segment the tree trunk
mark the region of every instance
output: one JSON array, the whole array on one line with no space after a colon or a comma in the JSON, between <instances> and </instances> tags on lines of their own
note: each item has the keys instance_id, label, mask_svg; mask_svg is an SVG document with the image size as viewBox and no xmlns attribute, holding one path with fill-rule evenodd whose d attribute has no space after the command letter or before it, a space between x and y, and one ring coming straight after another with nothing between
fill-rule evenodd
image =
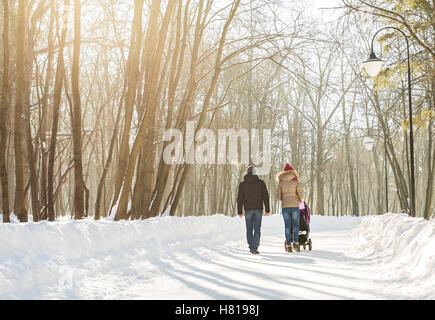
<instances>
[{"instance_id":1,"label":"tree trunk","mask_svg":"<svg viewBox=\"0 0 435 320\"><path fill-rule=\"evenodd\" d=\"M3 222L10 222L10 216L8 184L8 173L6 165L7 128L6 128L9 104L8 98L9 84L9 7L8 0L3 0L4 11L3 22L3 68L2 91L0 111L0 175L2 194L2 208Z\"/></svg>"},{"instance_id":2,"label":"tree trunk","mask_svg":"<svg viewBox=\"0 0 435 320\"><path fill-rule=\"evenodd\" d=\"M428 220L431 218L432 210L433 187L434 183L435 159L435 148L431 151L433 138L432 133L432 117L428 122L428 137L429 141L428 146L428 157L427 164L428 168L427 185L425 199L424 214L424 218ZM432 152L432 157L430 156Z\"/></svg>"},{"instance_id":3,"label":"tree trunk","mask_svg":"<svg viewBox=\"0 0 435 320\"><path fill-rule=\"evenodd\" d=\"M384 136L386 139L386 143L389 150L387 154L394 176L396 185L397 193L402 211L408 211L408 192L406 183L401 169L396 157L395 149L390 137L388 126L383 117L381 113L380 105L377 94L372 95L374 99L373 103L379 123L381 126Z\"/></svg>"},{"instance_id":4,"label":"tree trunk","mask_svg":"<svg viewBox=\"0 0 435 320\"><path fill-rule=\"evenodd\" d=\"M317 210L316 208L318 214L323 215L325 214L324 205L324 193L323 170L323 166L324 158L323 151L324 153L323 146L323 132L321 127L321 123L318 123L317 132L317 137L316 160L317 171L316 176L316 188L317 192L316 196Z\"/></svg>"},{"instance_id":5,"label":"tree trunk","mask_svg":"<svg viewBox=\"0 0 435 320\"><path fill-rule=\"evenodd\" d=\"M42 110L41 112L40 129L41 153L41 182L40 186L41 194L41 203L42 207L41 212L41 219L46 219L48 210L47 186L48 154L47 132L48 124L48 99L52 77L52 64L54 53L53 36L53 32L55 16L55 1L52 0L50 8L50 21L48 39L47 71L41 105Z\"/></svg>"},{"instance_id":6,"label":"tree trunk","mask_svg":"<svg viewBox=\"0 0 435 320\"><path fill-rule=\"evenodd\" d=\"M32 31L36 28L36 20L33 20L33 17L30 31L26 24L27 44L26 56L27 61L24 64L26 68L25 75L25 87L24 91L25 95L24 102L25 100L25 107L24 114L27 152L27 157L30 176L29 185L30 183L31 198L33 222L39 221L40 208L38 186L38 176L36 168L37 159L34 153L38 154L38 141L35 139L36 150L34 150L31 129L30 106L30 97L33 68L33 47L34 49L33 35Z\"/></svg>"},{"instance_id":7,"label":"tree trunk","mask_svg":"<svg viewBox=\"0 0 435 320\"><path fill-rule=\"evenodd\" d=\"M135 219L141 218L144 219L149 218L153 200L152 199L154 181L156 176L154 166L158 149L157 145L154 142L158 126L158 115L157 110L163 110L164 103L159 100L160 95L166 84L167 69L171 58L176 62L176 51L172 54L168 53L165 60L162 70L160 72L160 78L156 91L153 93L154 97L150 105L156 104L156 107L153 107L150 116L150 126L147 130L144 143L141 149L138 159L138 169L136 175L136 181L132 199L131 212L130 216ZM138 110L139 118L142 118L149 98L149 88L151 88L151 82L153 78L152 72L155 61L152 57L155 53L151 48L145 47L142 61L143 69L148 70L145 79L143 87L143 101L139 102L142 107ZM164 17L160 34L164 34L163 38L167 38L164 31L169 23L169 20L172 15L172 10L167 10ZM175 28L171 28L171 36L167 46L169 49L174 41L175 32ZM154 42L157 40L147 41L148 42Z\"/></svg>"},{"instance_id":8,"label":"tree trunk","mask_svg":"<svg viewBox=\"0 0 435 320\"><path fill-rule=\"evenodd\" d=\"M125 219L127 215L128 197L130 193L133 176L137 161L138 154L146 137L147 129L150 128L152 118L156 107L155 94L157 87L157 82L159 71L161 67L160 64L162 59L164 44L166 40L166 36L171 15L173 11L176 1L170 1L167 6L164 20L162 23L162 27L160 31L158 44L154 55L153 68L149 70L151 78L150 82L150 86L148 89L147 98L144 115L143 115L141 123L128 160L128 164L126 174L123 183L123 188L121 193L117 212L114 220ZM157 28L155 28L155 32L157 32Z\"/></svg>"},{"instance_id":9,"label":"tree trunk","mask_svg":"<svg viewBox=\"0 0 435 320\"><path fill-rule=\"evenodd\" d=\"M129 146L131 123L139 73L137 70L141 50L142 36L142 14L144 2L140 0L135 0L134 5L134 16L132 24L132 31L129 54L127 62L125 77L126 94L125 99L125 105L124 126L122 134L119 155L118 166L115 177L115 181L114 192L112 200L111 209L117 203L127 168L129 155ZM154 0L150 12L150 21L156 20L158 16L158 12L155 8L157 2L159 9L161 0Z\"/></svg>"},{"instance_id":10,"label":"tree trunk","mask_svg":"<svg viewBox=\"0 0 435 320\"><path fill-rule=\"evenodd\" d=\"M22 141L24 140L23 132L24 106L25 74L24 76L25 51L25 47L26 1L24 0L19 0L18 3L17 39L16 66L17 72L16 95L16 104L14 122L14 133L15 167L15 195L14 212L21 222L28 222L28 214L25 205L24 182L23 155Z\"/></svg>"},{"instance_id":11,"label":"tree trunk","mask_svg":"<svg viewBox=\"0 0 435 320\"><path fill-rule=\"evenodd\" d=\"M85 188L83 178L82 155L82 144L81 137L82 133L81 118L81 106L79 84L79 68L80 46L81 42L80 33L80 23L81 25L80 17L81 9L80 0L74 0L74 48L73 52L72 75L73 117L72 129L73 137L73 148L74 170L74 219L82 219L85 210L84 205L84 194Z\"/></svg>"},{"instance_id":12,"label":"tree trunk","mask_svg":"<svg viewBox=\"0 0 435 320\"><path fill-rule=\"evenodd\" d=\"M105 165L103 171L103 173L100 179L97 190L97 193L95 205L95 217L94 215L95 220L99 220L100 218L100 206L103 188L104 186L106 176L109 170L110 166L113 156L113 152L116 140L118 133L119 124L120 120L121 110L119 110L117 115L115 127L111 140L111 141L108 153L108 157Z\"/></svg>"},{"instance_id":13,"label":"tree trunk","mask_svg":"<svg viewBox=\"0 0 435 320\"><path fill-rule=\"evenodd\" d=\"M195 130L195 135L198 130L202 128L208 106L212 95L215 89L221 70L222 54L228 29L232 21L236 14L238 7L240 3L240 0L235 0L232 5L231 10L222 31L217 54L215 64L214 74L207 92L207 95L205 96L199 121ZM184 186L186 176L190 169L191 165L187 164L183 169L182 176L176 191L173 203L171 205L170 216L174 215L176 209ZM197 141L194 141L194 148L196 147Z\"/></svg>"},{"instance_id":14,"label":"tree trunk","mask_svg":"<svg viewBox=\"0 0 435 320\"><path fill-rule=\"evenodd\" d=\"M54 181L55 159L57 136L59 117L59 112L63 85L64 63L63 53L67 30L67 20L61 25L63 26L60 40L57 61L53 103L52 124L48 159L47 180L47 213L49 221L54 221L56 216L54 205ZM64 7L68 7L70 0L64 0ZM65 14L64 19L68 19ZM61 184L61 178L58 183Z\"/></svg>"},{"instance_id":15,"label":"tree trunk","mask_svg":"<svg viewBox=\"0 0 435 320\"><path fill-rule=\"evenodd\" d=\"M345 142L344 140L345 147L346 161L348 169L350 188L350 192L352 207L352 216L359 216L359 207L356 195L355 186L354 175L354 171L351 159L350 145L349 142L350 136L350 132L351 120L347 125L346 119L347 117L345 111L345 103L343 100L343 121L345 133ZM350 117L352 119L355 104L353 102L352 107L352 111Z\"/></svg>"},{"instance_id":16,"label":"tree trunk","mask_svg":"<svg viewBox=\"0 0 435 320\"><path fill-rule=\"evenodd\" d=\"M181 38L181 34L182 18L181 13L182 9L179 5L177 16L177 28L176 43L174 51L174 57L172 61L170 75L170 81L168 93L168 110L166 124L166 129L172 128L172 123L174 104L176 89L179 83L185 54L185 50L187 46L188 24L188 15L190 3L190 0L188 0L185 6L184 18L183 23L184 32ZM158 169L156 182L151 199L152 199L152 203L150 211L150 217L157 216L159 212L167 184L168 178L170 171L170 166L164 162L163 153L169 142L165 141L162 148Z\"/></svg>"}]
</instances>

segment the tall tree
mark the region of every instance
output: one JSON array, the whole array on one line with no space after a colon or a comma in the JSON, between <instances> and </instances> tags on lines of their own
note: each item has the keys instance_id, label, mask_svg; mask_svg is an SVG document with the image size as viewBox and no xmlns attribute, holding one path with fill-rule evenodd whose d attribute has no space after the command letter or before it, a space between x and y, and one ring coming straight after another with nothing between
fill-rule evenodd
<instances>
[{"instance_id":1,"label":"tall tree","mask_svg":"<svg viewBox=\"0 0 435 320\"><path fill-rule=\"evenodd\" d=\"M4 11L3 20L3 68L2 91L0 110L0 175L2 194L2 204L3 222L10 222L9 201L9 194L8 190L9 186L8 181L8 174L6 160L7 132L7 126L6 128L9 106L8 96L9 86L9 0L3 0Z\"/></svg>"},{"instance_id":2,"label":"tall tree","mask_svg":"<svg viewBox=\"0 0 435 320\"><path fill-rule=\"evenodd\" d=\"M47 209L49 221L54 221L56 216L54 204L55 198L54 188L55 168L55 160L57 141L58 126L60 114L60 107L62 95L62 91L64 80L64 48L66 39L68 20L67 9L70 3L70 0L64 0L64 11L62 15L61 32L61 36L59 42L55 80L53 103L52 120L48 160L47 181ZM61 179L58 184L61 185Z\"/></svg>"},{"instance_id":3,"label":"tall tree","mask_svg":"<svg viewBox=\"0 0 435 320\"><path fill-rule=\"evenodd\" d=\"M74 173L74 219L81 219L85 214L85 207L84 198L85 186L83 178L82 151L82 123L80 94L79 83L79 79L81 35L81 7L80 0L74 0L74 43L72 69L72 96L73 100L72 125L73 147Z\"/></svg>"},{"instance_id":4,"label":"tall tree","mask_svg":"<svg viewBox=\"0 0 435 320\"><path fill-rule=\"evenodd\" d=\"M127 166L129 153L129 143L131 131L131 126L133 114L139 74L137 70L141 51L142 35L142 15L144 2L140 0L135 0L134 5L134 15L132 25L130 44L130 48L126 66L124 86L124 90L126 90L124 105L124 125L121 137L120 151L119 155L118 164L115 177L114 192L112 199L111 208L117 204ZM151 5L149 18L148 33L152 31L152 25L156 23L158 16L161 0L153 0ZM152 42L146 44L152 46Z\"/></svg>"},{"instance_id":5,"label":"tall tree","mask_svg":"<svg viewBox=\"0 0 435 320\"><path fill-rule=\"evenodd\" d=\"M176 0L170 0L166 9L165 17L155 50L153 68L149 72L151 76L147 95L146 108L141 120L140 126L136 137L133 143L132 149L129 156L127 170L123 182L123 188L120 197L117 212L115 218L116 220L123 219L127 216L127 210L128 198L130 193L132 181L139 151L143 144L145 137L146 131L151 123L151 116L154 112L153 109L156 108L155 95L155 91L157 87L157 81L161 64L164 46L168 29L168 25L176 3ZM149 26L151 32L157 33L158 29L157 26Z\"/></svg>"},{"instance_id":6,"label":"tall tree","mask_svg":"<svg viewBox=\"0 0 435 320\"><path fill-rule=\"evenodd\" d=\"M17 35L16 68L17 72L16 89L16 100L14 118L14 143L15 165L15 191L14 212L21 222L28 222L28 215L25 203L24 182L23 151L22 142L25 141L23 132L24 108L25 75L24 75L25 51L26 50L25 41L26 19L27 1L23 0L18 0Z\"/></svg>"},{"instance_id":7,"label":"tall tree","mask_svg":"<svg viewBox=\"0 0 435 320\"><path fill-rule=\"evenodd\" d=\"M47 187L47 176L48 154L49 152L47 139L48 119L49 113L48 108L48 104L50 92L50 86L52 79L52 68L54 53L54 45L53 32L56 12L55 11L55 7L56 1L52 0L50 4L50 19L48 35L48 40L47 38L48 45L47 68L42 99L41 100L40 125L39 136L41 143L41 183L40 187L41 193L41 219L46 219L48 210ZM62 50L58 50L63 52L63 47Z\"/></svg>"}]
</instances>

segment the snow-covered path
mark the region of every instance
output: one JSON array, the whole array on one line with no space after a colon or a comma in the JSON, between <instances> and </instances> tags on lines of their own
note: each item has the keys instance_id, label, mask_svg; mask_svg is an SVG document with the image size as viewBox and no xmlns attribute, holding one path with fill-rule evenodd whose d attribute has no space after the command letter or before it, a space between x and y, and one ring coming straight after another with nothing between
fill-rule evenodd
<instances>
[{"instance_id":1,"label":"snow-covered path","mask_svg":"<svg viewBox=\"0 0 435 320\"><path fill-rule=\"evenodd\" d=\"M32 282L25 279L32 276L24 272L22 287L10 286L6 291L1 285L7 283L8 263L0 263L0 298L13 299L21 298L42 299L278 299L435 299L435 228L433 223L400 215L385 215L371 218L355 218L313 217L311 237L313 241L313 251L303 250L297 253L285 253L283 246L283 228L280 216L264 217L259 255L253 255L248 252L244 234L243 220L237 218L219 217L183 218L191 221L189 226L201 228L206 221L219 224L215 233L204 231L200 234L191 230L192 238L181 235L179 239L168 239L171 230L160 235L164 240L148 246L144 243L113 250L101 250L88 256L56 258L42 255L46 260L37 259L38 263L53 271L42 280L37 277ZM391 231L381 236L376 226L380 223ZM180 228L183 220L177 220L172 227ZM165 225L155 225L154 232ZM166 226L171 229L171 224L166 219ZM411 237L420 241L412 244ZM35 273L43 267L36 266ZM393 240L400 235L401 239Z\"/></svg>"},{"instance_id":2,"label":"snow-covered path","mask_svg":"<svg viewBox=\"0 0 435 320\"><path fill-rule=\"evenodd\" d=\"M349 246L349 232L333 232L319 233L311 235L316 244L315 250L289 254L283 251L283 236L266 236L261 240L261 255L251 255L243 241L230 241L210 248L202 247L183 252L174 252L166 257L162 257L160 270L149 270L147 258L142 259L140 254L130 263L117 270L83 279L75 284L77 290L75 298L94 299L407 299L406 293L395 290L395 282L383 279L382 275L375 272L371 259L350 257L345 255L352 250Z\"/></svg>"},{"instance_id":3,"label":"snow-covered path","mask_svg":"<svg viewBox=\"0 0 435 320\"><path fill-rule=\"evenodd\" d=\"M315 250L289 254L283 251L282 236L266 236L262 239L261 254L255 257L248 252L245 244L240 241L232 241L209 248L199 248L179 253L175 252L163 260L162 269L150 273L145 262L143 265L140 255L129 265L124 266L116 272L105 273L79 281L76 286L80 288L76 298L143 299L361 299L406 298L406 295L391 292L391 286L383 280L380 284L376 274L370 276L361 270L370 262L365 259L355 259L344 254L347 249L349 236L345 231L313 234L316 244Z\"/></svg>"}]
</instances>

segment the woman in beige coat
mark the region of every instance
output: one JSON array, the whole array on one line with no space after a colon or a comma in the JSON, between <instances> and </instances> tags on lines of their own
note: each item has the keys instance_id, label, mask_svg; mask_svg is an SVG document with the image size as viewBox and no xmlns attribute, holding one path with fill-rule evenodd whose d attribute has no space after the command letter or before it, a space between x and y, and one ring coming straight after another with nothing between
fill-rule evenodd
<instances>
[{"instance_id":1,"label":"woman in beige coat","mask_svg":"<svg viewBox=\"0 0 435 320\"><path fill-rule=\"evenodd\" d=\"M282 203L282 213L285 225L285 250L288 252L292 252L292 244L295 251L300 251L300 247L298 242L299 232L299 218L300 214L299 207L299 202L303 203L303 194L301 185L298 179L297 171L287 163L285 166L284 171L280 172L277 177L278 183L278 198ZM292 236L292 227L293 229L293 239Z\"/></svg>"}]
</instances>

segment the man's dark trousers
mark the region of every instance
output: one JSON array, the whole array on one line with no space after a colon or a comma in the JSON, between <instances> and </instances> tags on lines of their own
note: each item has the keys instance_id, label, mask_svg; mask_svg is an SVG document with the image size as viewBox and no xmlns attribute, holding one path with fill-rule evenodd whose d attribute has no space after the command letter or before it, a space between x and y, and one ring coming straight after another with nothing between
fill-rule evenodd
<instances>
[{"instance_id":1,"label":"man's dark trousers","mask_svg":"<svg viewBox=\"0 0 435 320\"><path fill-rule=\"evenodd\" d=\"M260 242L260 235L262 216L262 209L254 209L250 210L245 210L246 231L247 239L248 244L251 251L255 251L258 249Z\"/></svg>"}]
</instances>

